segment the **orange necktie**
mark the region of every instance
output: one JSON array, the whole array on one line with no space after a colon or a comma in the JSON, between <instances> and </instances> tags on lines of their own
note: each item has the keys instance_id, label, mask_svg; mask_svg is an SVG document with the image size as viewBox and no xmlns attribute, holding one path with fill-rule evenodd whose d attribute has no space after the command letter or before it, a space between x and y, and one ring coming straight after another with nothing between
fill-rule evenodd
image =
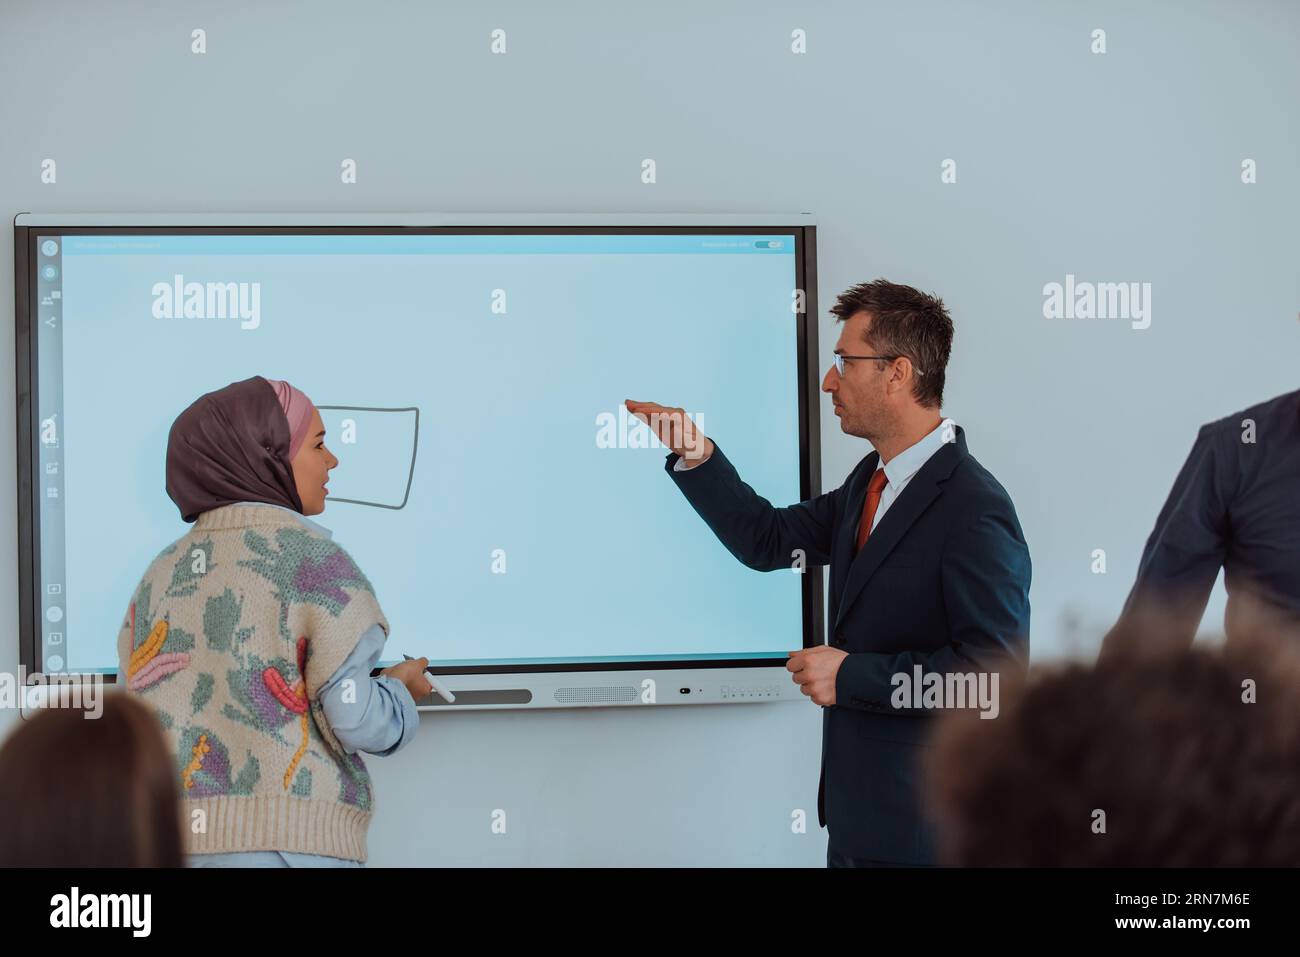
<instances>
[{"instance_id":1,"label":"orange necktie","mask_svg":"<svg viewBox=\"0 0 1300 957\"><path fill-rule=\"evenodd\" d=\"M887 482L887 477L884 468L878 468L873 474L869 483L857 537L857 551L860 552L869 535L883 489Z\"/></svg>"}]
</instances>

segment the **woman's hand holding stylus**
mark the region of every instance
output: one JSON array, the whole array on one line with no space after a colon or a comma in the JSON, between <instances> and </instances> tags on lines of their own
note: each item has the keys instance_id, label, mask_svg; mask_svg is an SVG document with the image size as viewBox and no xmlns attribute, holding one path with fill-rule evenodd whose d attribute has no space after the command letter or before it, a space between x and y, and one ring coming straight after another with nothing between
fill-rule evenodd
<instances>
[{"instance_id":1,"label":"woman's hand holding stylus","mask_svg":"<svg viewBox=\"0 0 1300 957\"><path fill-rule=\"evenodd\" d=\"M428 664L427 657L406 660L382 670L381 674L395 678L402 682L416 701L429 696L433 692L433 687L424 671Z\"/></svg>"}]
</instances>

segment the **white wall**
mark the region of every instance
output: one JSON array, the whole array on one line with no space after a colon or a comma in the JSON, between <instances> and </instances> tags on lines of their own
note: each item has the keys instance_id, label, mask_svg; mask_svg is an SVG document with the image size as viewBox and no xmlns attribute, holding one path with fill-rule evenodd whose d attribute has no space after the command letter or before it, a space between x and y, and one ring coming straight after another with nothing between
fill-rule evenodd
<instances>
[{"instance_id":1,"label":"white wall","mask_svg":"<svg viewBox=\"0 0 1300 957\"><path fill-rule=\"evenodd\" d=\"M5 211L357 210L742 212L808 210L819 218L821 308L846 286L880 275L941 294L958 324L945 410L966 427L971 449L1013 495L1034 559L1032 648L1037 659L1090 653L1124 600L1147 532L1200 423L1297 387L1297 180L1300 11L1291 3L1004 4L704 3L674 0L617 11L602 3L466 5L463 11L414 3L375 16L367 6L335 2L207 7L144 3L98 7L65 1L0 8L0 207ZM623 863L821 866L824 833L790 834L791 810L815 811L820 720L816 707L792 705L449 715L426 719L418 741L394 758L372 761L379 801L371 836L374 864ZM1044 319L1042 287L1070 273L1082 280L1152 282L1152 323ZM0 604L9 616L0 669L18 668L14 504L0 510ZM13 363L0 356L0 498L15 503ZM844 436L824 407L825 487L836 485L868 449ZM337 182L342 158L358 159L359 184ZM510 834L489 834L492 809L508 809ZM489 54L491 29L507 30L507 55ZM58 185L41 185L38 165L57 159ZM189 34L206 28L209 53L191 55ZM643 158L658 161L658 184L640 184ZM823 369L838 328L822 318ZM1094 27L1107 30L1107 54L1088 52ZM1092 549L1107 550L1108 574L1090 573ZM1239 182L1242 159L1257 160L1258 183ZM957 183L940 183L940 162L957 160ZM789 52L793 29L807 31L807 54ZM12 303L11 271L0 269L0 298ZM9 263L12 232L0 236Z\"/></svg>"}]
</instances>

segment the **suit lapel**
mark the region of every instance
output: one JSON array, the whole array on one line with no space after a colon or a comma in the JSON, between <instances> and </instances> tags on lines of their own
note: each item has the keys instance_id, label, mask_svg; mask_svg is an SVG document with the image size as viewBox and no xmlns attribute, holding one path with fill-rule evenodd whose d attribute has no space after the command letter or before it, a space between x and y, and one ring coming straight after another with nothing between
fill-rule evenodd
<instances>
[{"instance_id":1,"label":"suit lapel","mask_svg":"<svg viewBox=\"0 0 1300 957\"><path fill-rule=\"evenodd\" d=\"M847 567L848 573L839 602L833 631L838 631L847 611L876 570L918 518L941 493L941 485L950 475L967 450L963 431L959 425L954 441L945 444L926 461L893 502L870 534L861 552L855 558L852 553L856 540L856 530L865 499L867 485L879 459L875 452L870 467L862 470L860 480L849 496L845 533L840 536L840 545L833 559L840 568Z\"/></svg>"}]
</instances>

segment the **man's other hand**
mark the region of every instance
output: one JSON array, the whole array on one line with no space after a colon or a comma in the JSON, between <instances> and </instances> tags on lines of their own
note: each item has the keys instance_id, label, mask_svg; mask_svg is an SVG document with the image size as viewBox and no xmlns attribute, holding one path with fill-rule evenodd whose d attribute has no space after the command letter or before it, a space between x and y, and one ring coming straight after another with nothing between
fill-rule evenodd
<instances>
[{"instance_id":1,"label":"man's other hand","mask_svg":"<svg viewBox=\"0 0 1300 957\"><path fill-rule=\"evenodd\" d=\"M786 667L792 674L792 678L803 693L811 698L814 703L823 706L832 706L836 704L836 676L843 661L847 656L847 652L825 645L812 647L790 652Z\"/></svg>"}]
</instances>

